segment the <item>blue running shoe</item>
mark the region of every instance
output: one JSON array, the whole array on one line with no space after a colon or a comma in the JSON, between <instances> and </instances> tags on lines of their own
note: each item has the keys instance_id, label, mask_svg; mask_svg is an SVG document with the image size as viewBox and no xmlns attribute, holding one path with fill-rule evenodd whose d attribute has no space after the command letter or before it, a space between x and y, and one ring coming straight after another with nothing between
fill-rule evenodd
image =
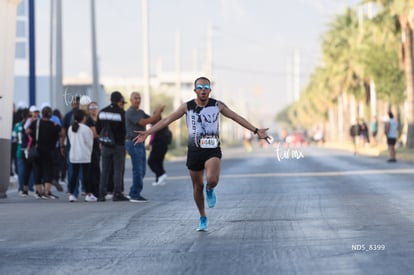
<instances>
[{"instance_id":1,"label":"blue running shoe","mask_svg":"<svg viewBox=\"0 0 414 275\"><path fill-rule=\"evenodd\" d=\"M207 221L207 217L202 217L204 216L200 217L200 220L199 225L196 230L198 231L202 231L207 232L208 230Z\"/></svg>"},{"instance_id":2,"label":"blue running shoe","mask_svg":"<svg viewBox=\"0 0 414 275\"><path fill-rule=\"evenodd\" d=\"M206 186L206 190L207 204L209 208L213 208L215 206L216 202L216 197L214 192L214 188L210 189L207 188L207 186Z\"/></svg>"}]
</instances>

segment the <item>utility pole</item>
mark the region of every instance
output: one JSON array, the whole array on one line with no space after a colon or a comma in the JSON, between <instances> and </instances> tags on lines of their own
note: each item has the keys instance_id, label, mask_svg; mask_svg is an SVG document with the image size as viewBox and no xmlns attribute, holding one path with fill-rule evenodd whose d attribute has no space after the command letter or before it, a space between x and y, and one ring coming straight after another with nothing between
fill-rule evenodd
<instances>
[{"instance_id":1,"label":"utility pole","mask_svg":"<svg viewBox=\"0 0 414 275\"><path fill-rule=\"evenodd\" d=\"M50 39L49 60L49 85L50 97L50 101L53 106L56 106L57 99L56 98L56 94L54 91L55 86L54 75L55 74L54 69L54 36L55 14L55 4L54 6L55 1L54 0L50 0Z\"/></svg>"},{"instance_id":2,"label":"utility pole","mask_svg":"<svg viewBox=\"0 0 414 275\"><path fill-rule=\"evenodd\" d=\"M299 99L300 95L300 53L298 49L296 49L294 53L293 67L294 81L293 85L294 99L295 101Z\"/></svg>"},{"instance_id":3,"label":"utility pole","mask_svg":"<svg viewBox=\"0 0 414 275\"><path fill-rule=\"evenodd\" d=\"M177 109L181 103L182 101L181 80L181 36L179 32L176 32L176 82L175 84L176 88L176 92L174 96L174 108ZM176 121L176 125L177 125L175 133L176 133L175 138L176 143L176 147L180 147L182 142L181 141L181 130L182 126L181 119L180 119Z\"/></svg>"},{"instance_id":4,"label":"utility pole","mask_svg":"<svg viewBox=\"0 0 414 275\"><path fill-rule=\"evenodd\" d=\"M287 61L286 72L287 78L286 83L287 81L286 86L288 97L289 102L290 104L294 102L295 100L295 98L293 90L293 76L292 63L290 57L289 57Z\"/></svg>"},{"instance_id":5,"label":"utility pole","mask_svg":"<svg viewBox=\"0 0 414 275\"><path fill-rule=\"evenodd\" d=\"M210 23L208 26L207 35L207 40L206 59L205 72L207 77L211 79L212 79L213 63L213 27Z\"/></svg>"},{"instance_id":6,"label":"utility pole","mask_svg":"<svg viewBox=\"0 0 414 275\"><path fill-rule=\"evenodd\" d=\"M142 0L142 22L143 30L142 28L143 34L143 70L144 86L143 88L144 106L143 108L146 113L150 113L150 72L149 55L150 57L149 48L149 30L148 7L148 0Z\"/></svg>"},{"instance_id":7,"label":"utility pole","mask_svg":"<svg viewBox=\"0 0 414 275\"><path fill-rule=\"evenodd\" d=\"M63 91L63 62L62 39L62 0L56 0L56 50L55 67L56 71L55 88L54 93L56 102L54 102L56 108L62 111L62 112L66 109L64 104Z\"/></svg>"},{"instance_id":8,"label":"utility pole","mask_svg":"<svg viewBox=\"0 0 414 275\"><path fill-rule=\"evenodd\" d=\"M33 105L36 104L36 65L35 52L36 54L35 47L35 1L33 0L29 0L29 105Z\"/></svg>"},{"instance_id":9,"label":"utility pole","mask_svg":"<svg viewBox=\"0 0 414 275\"><path fill-rule=\"evenodd\" d=\"M91 0L91 23L92 53L92 62L93 80L92 91L91 96L92 100L97 102L100 103L100 97L99 88L100 86L99 81L98 60L97 53L96 32L96 27L95 6L95 0Z\"/></svg>"},{"instance_id":10,"label":"utility pole","mask_svg":"<svg viewBox=\"0 0 414 275\"><path fill-rule=\"evenodd\" d=\"M192 71L195 72L199 72L199 53L197 49L193 49L192 56L193 57L192 64Z\"/></svg>"}]
</instances>

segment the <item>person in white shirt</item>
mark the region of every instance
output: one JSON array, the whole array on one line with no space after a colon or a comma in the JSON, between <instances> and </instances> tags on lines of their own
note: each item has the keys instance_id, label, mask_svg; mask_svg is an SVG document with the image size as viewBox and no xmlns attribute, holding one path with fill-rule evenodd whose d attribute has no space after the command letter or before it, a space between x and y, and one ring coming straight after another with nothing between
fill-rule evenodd
<instances>
[{"instance_id":1,"label":"person in white shirt","mask_svg":"<svg viewBox=\"0 0 414 275\"><path fill-rule=\"evenodd\" d=\"M93 194L93 188L91 185L89 167L91 162L93 145L93 133L90 127L84 124L86 120L86 115L85 111L79 109L74 111L74 123L68 128L68 137L71 145L69 153L69 159L73 166L73 169L69 184L69 201L72 202L76 201L77 199L74 193L79 172L79 170L82 166L83 176L83 181L85 185L86 196L84 201L91 202L96 202L97 198Z\"/></svg>"},{"instance_id":2,"label":"person in white shirt","mask_svg":"<svg viewBox=\"0 0 414 275\"><path fill-rule=\"evenodd\" d=\"M387 142L389 155L390 157L387 162L396 162L396 154L395 145L397 140L398 132L398 123L394 118L394 116L392 112L388 112L389 119L385 124L385 134L387 138Z\"/></svg>"}]
</instances>

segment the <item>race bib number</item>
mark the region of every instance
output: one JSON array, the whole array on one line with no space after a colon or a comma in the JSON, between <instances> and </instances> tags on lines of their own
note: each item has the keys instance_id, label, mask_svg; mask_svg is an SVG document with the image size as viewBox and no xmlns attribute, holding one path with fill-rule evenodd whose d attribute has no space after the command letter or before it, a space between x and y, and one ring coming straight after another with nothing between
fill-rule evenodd
<instances>
[{"instance_id":1,"label":"race bib number","mask_svg":"<svg viewBox=\"0 0 414 275\"><path fill-rule=\"evenodd\" d=\"M202 136L200 140L200 147L203 148L217 148L219 144L219 141L218 137L214 136Z\"/></svg>"}]
</instances>

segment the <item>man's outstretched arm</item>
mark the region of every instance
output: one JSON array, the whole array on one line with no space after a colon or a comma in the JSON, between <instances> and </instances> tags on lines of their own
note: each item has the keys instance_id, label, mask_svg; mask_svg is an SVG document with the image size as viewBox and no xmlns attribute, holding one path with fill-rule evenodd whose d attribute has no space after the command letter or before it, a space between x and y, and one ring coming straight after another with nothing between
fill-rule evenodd
<instances>
[{"instance_id":1,"label":"man's outstretched arm","mask_svg":"<svg viewBox=\"0 0 414 275\"><path fill-rule=\"evenodd\" d=\"M223 115L233 120L242 126L258 135L260 139L265 139L269 144L271 139L271 138L267 133L268 128L264 128L258 129L243 117L238 114L232 110L226 105L222 102L220 102L220 110Z\"/></svg>"},{"instance_id":2,"label":"man's outstretched arm","mask_svg":"<svg viewBox=\"0 0 414 275\"><path fill-rule=\"evenodd\" d=\"M136 143L140 143L144 142L148 135L152 135L151 134L160 130L166 127L171 123L185 115L186 109L186 104L184 103L175 111L168 116L162 119L153 126L145 131L135 131L138 135L132 140Z\"/></svg>"}]
</instances>

